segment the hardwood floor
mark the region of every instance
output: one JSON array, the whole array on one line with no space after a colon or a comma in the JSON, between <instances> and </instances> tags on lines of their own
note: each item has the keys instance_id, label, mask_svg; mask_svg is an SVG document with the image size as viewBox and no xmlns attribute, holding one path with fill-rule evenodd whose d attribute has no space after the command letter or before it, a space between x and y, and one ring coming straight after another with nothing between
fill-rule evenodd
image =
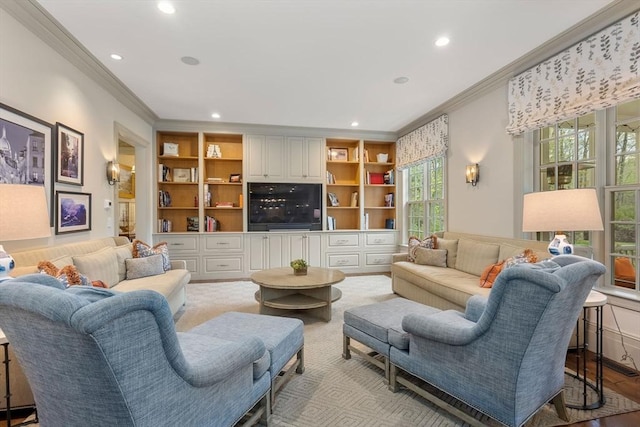
<instances>
[{"instance_id":1,"label":"hardwood floor","mask_svg":"<svg viewBox=\"0 0 640 427\"><path fill-rule=\"evenodd\" d=\"M633 377L627 376L605 365L603 369L605 387L622 395L630 399L640 403L640 375ZM640 411L636 411L630 413L612 416L589 421L570 424L571 427L636 427L640 426ZM587 357L587 366L588 376L591 380L595 371L594 353L588 352ZM31 411L18 411L14 414L12 411L12 425L18 424L26 417L30 415ZM575 369L575 363L574 354L568 353L566 365L571 369ZM5 415L3 411L0 415L0 425L4 425Z\"/></svg>"}]
</instances>

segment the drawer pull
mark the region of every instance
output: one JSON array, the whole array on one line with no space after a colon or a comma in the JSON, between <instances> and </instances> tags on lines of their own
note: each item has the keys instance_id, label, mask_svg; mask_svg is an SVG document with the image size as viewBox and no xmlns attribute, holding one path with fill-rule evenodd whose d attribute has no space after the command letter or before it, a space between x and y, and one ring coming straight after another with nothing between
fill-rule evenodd
<instances>
[{"instance_id":1,"label":"drawer pull","mask_svg":"<svg viewBox=\"0 0 640 427\"><path fill-rule=\"evenodd\" d=\"M215 244L220 245L228 245L231 243L227 242L218 242Z\"/></svg>"},{"instance_id":2,"label":"drawer pull","mask_svg":"<svg viewBox=\"0 0 640 427\"><path fill-rule=\"evenodd\" d=\"M384 243L384 240L382 239L376 239L375 238L374 243Z\"/></svg>"},{"instance_id":3,"label":"drawer pull","mask_svg":"<svg viewBox=\"0 0 640 427\"><path fill-rule=\"evenodd\" d=\"M184 243L172 243L169 245L174 246L184 246Z\"/></svg>"},{"instance_id":4,"label":"drawer pull","mask_svg":"<svg viewBox=\"0 0 640 427\"><path fill-rule=\"evenodd\" d=\"M336 244L339 245L344 245L348 244L348 240L344 239L336 241Z\"/></svg>"},{"instance_id":5,"label":"drawer pull","mask_svg":"<svg viewBox=\"0 0 640 427\"><path fill-rule=\"evenodd\" d=\"M216 266L221 267L229 267L229 264L219 264Z\"/></svg>"}]
</instances>

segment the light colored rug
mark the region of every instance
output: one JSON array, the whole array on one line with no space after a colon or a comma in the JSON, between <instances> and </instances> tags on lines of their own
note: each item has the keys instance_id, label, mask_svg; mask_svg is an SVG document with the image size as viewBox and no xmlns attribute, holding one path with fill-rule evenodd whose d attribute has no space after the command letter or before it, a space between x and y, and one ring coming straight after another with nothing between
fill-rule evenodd
<instances>
[{"instance_id":1,"label":"light colored rug","mask_svg":"<svg viewBox=\"0 0 640 427\"><path fill-rule=\"evenodd\" d=\"M342 298L333 304L332 320L328 323L308 317L302 312L288 312L289 316L301 318L305 323L305 372L301 375L295 375L278 396L271 421L273 426L284 427L354 426L379 427L404 426L463 426L462 422L406 389L396 393L390 392L383 380L382 371L354 355L350 361L342 358L342 328L344 311L351 307L383 301L395 297L391 290L391 279L384 275L348 277L345 281L336 286L342 290ZM187 305L178 315L177 330L185 331L215 316L227 311L258 313L259 309L254 294L259 287L248 281L214 283L195 283L187 285ZM606 405L597 410L589 411L569 410L572 423L640 409L640 405L606 389ZM536 414L526 427L552 426L565 424L556 414L554 409L550 405ZM581 390L568 384L571 379L567 376L567 400L579 401ZM491 421L477 413L478 418L487 423L496 425Z\"/></svg>"}]
</instances>

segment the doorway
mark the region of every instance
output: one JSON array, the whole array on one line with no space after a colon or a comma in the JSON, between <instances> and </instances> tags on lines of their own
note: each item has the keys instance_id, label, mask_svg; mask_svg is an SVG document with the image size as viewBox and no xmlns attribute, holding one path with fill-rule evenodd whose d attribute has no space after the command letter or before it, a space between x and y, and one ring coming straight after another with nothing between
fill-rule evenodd
<instances>
[{"instance_id":1,"label":"doorway","mask_svg":"<svg viewBox=\"0 0 640 427\"><path fill-rule=\"evenodd\" d=\"M118 235L128 237L132 242L136 237L136 194L135 147L122 140L118 140L118 152L117 161L120 167L120 181L118 184Z\"/></svg>"}]
</instances>

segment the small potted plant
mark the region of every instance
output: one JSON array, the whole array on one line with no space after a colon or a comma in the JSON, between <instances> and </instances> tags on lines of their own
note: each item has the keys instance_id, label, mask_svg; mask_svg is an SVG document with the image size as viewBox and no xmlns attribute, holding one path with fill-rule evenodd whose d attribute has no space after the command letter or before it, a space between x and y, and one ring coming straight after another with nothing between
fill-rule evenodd
<instances>
[{"instance_id":1,"label":"small potted plant","mask_svg":"<svg viewBox=\"0 0 640 427\"><path fill-rule=\"evenodd\" d=\"M293 269L294 273L294 275L306 275L307 273L307 269L308 265L306 261L303 259L296 259L292 261L291 260L290 265Z\"/></svg>"}]
</instances>

